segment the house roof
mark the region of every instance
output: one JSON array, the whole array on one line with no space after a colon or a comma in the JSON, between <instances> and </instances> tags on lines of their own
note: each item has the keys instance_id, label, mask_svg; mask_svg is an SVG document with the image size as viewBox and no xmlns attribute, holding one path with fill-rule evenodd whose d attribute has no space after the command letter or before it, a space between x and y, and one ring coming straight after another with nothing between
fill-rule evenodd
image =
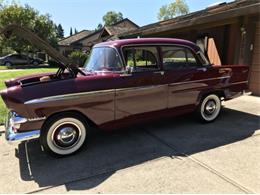
<instances>
[{"instance_id":1,"label":"house roof","mask_svg":"<svg viewBox=\"0 0 260 195\"><path fill-rule=\"evenodd\" d=\"M110 37L115 36L122 33L135 29L139 28L139 26L127 18L117 22L110 26L105 26L101 29L96 31L92 31L84 30L76 34L63 39L58 43L59 45L66 46L70 45L74 43L77 43L83 40L88 39L94 36L98 36L96 35L99 34L98 37L101 38L104 33L107 33L109 38ZM121 27L120 24L124 23L122 22L127 22L131 24L133 26L131 27ZM97 41L95 40L91 42L95 43Z\"/></svg>"},{"instance_id":2,"label":"house roof","mask_svg":"<svg viewBox=\"0 0 260 195\"><path fill-rule=\"evenodd\" d=\"M116 35L129 31L129 28L122 27L112 26L105 26L106 27L104 27L106 31L107 29L107 32L111 35ZM132 27L131 29L133 29Z\"/></svg>"},{"instance_id":3,"label":"house roof","mask_svg":"<svg viewBox=\"0 0 260 195\"><path fill-rule=\"evenodd\" d=\"M129 19L128 18L124 18L124 19L117 22L112 25L112 26L116 26L121 23L123 22L127 22L126 21L130 23L137 28L141 27L139 26L135 23Z\"/></svg>"},{"instance_id":4,"label":"house roof","mask_svg":"<svg viewBox=\"0 0 260 195\"><path fill-rule=\"evenodd\" d=\"M171 19L158 22L147 25L139 28L139 29L122 33L118 37L124 38L136 36L141 35L146 35L158 33L171 30L175 30L201 24L209 23L230 18L238 17L244 15L255 14L259 14L260 4L259 0L238 0L228 3L222 3L205 8L205 9Z\"/></svg>"},{"instance_id":5,"label":"house roof","mask_svg":"<svg viewBox=\"0 0 260 195\"><path fill-rule=\"evenodd\" d=\"M58 42L59 45L65 45L63 46L69 45L83 38L88 36L89 35L93 33L93 31L87 30L83 30L71 36L67 37L63 39Z\"/></svg>"}]
</instances>

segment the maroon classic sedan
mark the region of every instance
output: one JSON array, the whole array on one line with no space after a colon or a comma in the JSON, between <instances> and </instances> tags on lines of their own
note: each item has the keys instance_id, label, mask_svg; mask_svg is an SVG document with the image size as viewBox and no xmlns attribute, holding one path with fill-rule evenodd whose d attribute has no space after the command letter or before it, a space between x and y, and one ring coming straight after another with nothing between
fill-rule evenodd
<instances>
[{"instance_id":1,"label":"maroon classic sedan","mask_svg":"<svg viewBox=\"0 0 260 195\"><path fill-rule=\"evenodd\" d=\"M139 39L130 39L107 42L95 45L89 58L82 69L63 63L55 74L44 74L22 77L6 81L7 89L0 93L10 111L6 123L6 139L10 141L39 137L44 150L53 154L62 155L68 155L78 151L83 144L89 131L90 126L94 125L99 128L105 130L117 128L135 123L159 118L179 115L190 112L196 111L201 120L208 122L214 121L220 113L222 100L228 100L239 95L248 88L248 66L236 65L215 66L210 64L198 46L191 42L179 39L159 38L141 38Z\"/></svg>"}]
</instances>

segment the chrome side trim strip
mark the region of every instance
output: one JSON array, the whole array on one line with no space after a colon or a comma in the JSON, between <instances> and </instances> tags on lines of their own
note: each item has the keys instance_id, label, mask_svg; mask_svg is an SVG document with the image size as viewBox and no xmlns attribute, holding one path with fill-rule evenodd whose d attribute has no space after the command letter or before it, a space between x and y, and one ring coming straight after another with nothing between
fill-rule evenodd
<instances>
[{"instance_id":1,"label":"chrome side trim strip","mask_svg":"<svg viewBox=\"0 0 260 195\"><path fill-rule=\"evenodd\" d=\"M215 80L226 79L231 77L229 76L224 76L222 77L213 78L205 79L198 80L183 82L173 83L169 84L169 86L173 86L182 84L186 84L200 82L208 81Z\"/></svg>"},{"instance_id":2,"label":"chrome side trim strip","mask_svg":"<svg viewBox=\"0 0 260 195\"><path fill-rule=\"evenodd\" d=\"M31 122L39 121L44 120L47 118L45 117L39 117L35 118L28 118L28 121Z\"/></svg>"},{"instance_id":3,"label":"chrome side trim strip","mask_svg":"<svg viewBox=\"0 0 260 195\"><path fill-rule=\"evenodd\" d=\"M100 95L104 95L108 93L114 93L116 96L116 92L126 91L131 90L144 90L153 88L158 87L167 86L172 86L184 84L188 84L192 83L209 81L213 80L228 79L231 77L229 76L222 76L224 77L220 77L205 79L191 81L174 83L161 85L154 85L139 87L122 88L118 89L100 90L96 91L84 92L78 93L74 93L62 95L53 96L42 98L30 100L25 102L25 104L35 104L47 102L52 101L66 100L71 99L83 97L88 96ZM230 83L230 85L241 84L239 83L249 82L247 81L242 81L244 82L234 83ZM39 118L39 120L43 120L46 118L42 117L44 118ZM32 121L34 121L33 118Z\"/></svg>"},{"instance_id":4,"label":"chrome side trim strip","mask_svg":"<svg viewBox=\"0 0 260 195\"><path fill-rule=\"evenodd\" d=\"M156 87L158 88L163 86L167 86L167 84L163 85L153 85L141 87L137 87L125 88L116 89L116 92L127 91L135 90L136 91L143 90L147 90L152 89Z\"/></svg>"},{"instance_id":5,"label":"chrome side trim strip","mask_svg":"<svg viewBox=\"0 0 260 195\"><path fill-rule=\"evenodd\" d=\"M115 92L115 89L109 89L111 90L106 90L92 91L88 92L74 93L62 95L53 96L42 98L30 100L25 102L24 104L29 105L27 104L31 104L42 103L52 101L57 101L67 99L71 99L78 98L86 96L96 95L100 95L108 93Z\"/></svg>"},{"instance_id":6,"label":"chrome side trim strip","mask_svg":"<svg viewBox=\"0 0 260 195\"><path fill-rule=\"evenodd\" d=\"M244 81L240 82L231 83L228 85L232 85L243 84L248 83L250 81Z\"/></svg>"}]
</instances>

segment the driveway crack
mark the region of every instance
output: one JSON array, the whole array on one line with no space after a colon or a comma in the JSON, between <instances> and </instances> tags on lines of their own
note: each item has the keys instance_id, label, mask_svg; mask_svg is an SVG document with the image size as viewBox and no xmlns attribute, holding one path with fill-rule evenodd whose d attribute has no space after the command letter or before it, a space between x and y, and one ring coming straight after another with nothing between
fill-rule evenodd
<instances>
[{"instance_id":1,"label":"driveway crack","mask_svg":"<svg viewBox=\"0 0 260 195\"><path fill-rule=\"evenodd\" d=\"M226 176L220 172L213 168L209 166L203 162L187 154L178 151L175 146L166 142L161 138L154 134L148 130L144 128L142 128L143 131L152 137L160 143L166 146L172 150L176 155L180 156L185 157L197 164L203 168L209 171L227 182L234 186L238 188L242 191L248 194L252 194L256 192L254 192L246 187L240 184L234 180Z\"/></svg>"}]
</instances>

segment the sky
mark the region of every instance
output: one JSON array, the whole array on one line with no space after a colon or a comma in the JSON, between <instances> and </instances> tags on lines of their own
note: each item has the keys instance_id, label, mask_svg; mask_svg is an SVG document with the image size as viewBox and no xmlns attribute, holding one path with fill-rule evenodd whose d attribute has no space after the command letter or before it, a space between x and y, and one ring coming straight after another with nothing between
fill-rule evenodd
<instances>
[{"instance_id":1,"label":"sky","mask_svg":"<svg viewBox=\"0 0 260 195\"><path fill-rule=\"evenodd\" d=\"M157 16L160 6L173 2L173 0L18 0L17 2L23 5L28 4L32 7L38 10L42 15L47 13L51 15L51 19L57 24L61 24L65 31L65 36L68 36L70 31L70 27L75 28L79 31L85 29L90 30L94 30L100 22L102 24L102 18L104 14L108 11L114 11L123 13L124 18L128 18L140 26L143 26L148 24L153 23L158 21ZM214 3L219 2L229 2L233 0L186 0L191 13L192 12L203 9Z\"/></svg>"}]
</instances>

